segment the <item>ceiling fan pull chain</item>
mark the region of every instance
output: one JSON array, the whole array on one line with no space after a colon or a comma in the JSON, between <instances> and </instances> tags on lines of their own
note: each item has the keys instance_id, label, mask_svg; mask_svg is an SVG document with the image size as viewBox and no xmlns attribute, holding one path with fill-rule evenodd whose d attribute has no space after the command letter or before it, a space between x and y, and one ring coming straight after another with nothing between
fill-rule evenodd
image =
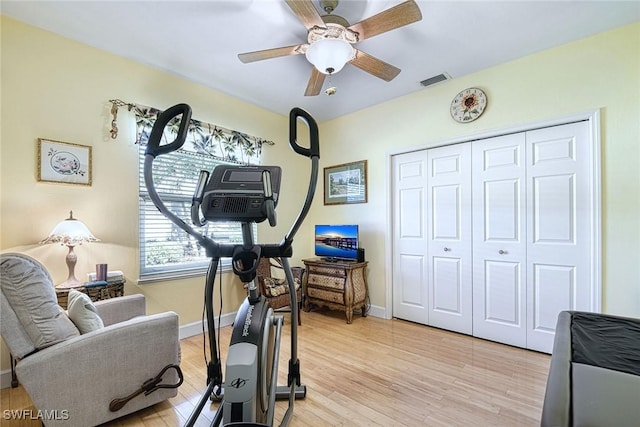
<instances>
[{"instance_id":1,"label":"ceiling fan pull chain","mask_svg":"<svg viewBox=\"0 0 640 427\"><path fill-rule=\"evenodd\" d=\"M337 88L332 85L332 73L331 71L328 75L328 86L324 93L329 96L330 96L334 95L337 91Z\"/></svg>"}]
</instances>

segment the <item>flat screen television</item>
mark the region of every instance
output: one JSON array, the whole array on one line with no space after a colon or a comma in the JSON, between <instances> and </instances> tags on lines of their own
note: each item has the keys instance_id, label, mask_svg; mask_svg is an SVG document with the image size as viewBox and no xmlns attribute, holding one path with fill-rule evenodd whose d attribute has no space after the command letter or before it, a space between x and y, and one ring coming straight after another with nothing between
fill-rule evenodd
<instances>
[{"instance_id":1,"label":"flat screen television","mask_svg":"<svg viewBox=\"0 0 640 427\"><path fill-rule=\"evenodd\" d=\"M358 225L315 225L315 255L328 261L339 260L357 260L358 254Z\"/></svg>"}]
</instances>

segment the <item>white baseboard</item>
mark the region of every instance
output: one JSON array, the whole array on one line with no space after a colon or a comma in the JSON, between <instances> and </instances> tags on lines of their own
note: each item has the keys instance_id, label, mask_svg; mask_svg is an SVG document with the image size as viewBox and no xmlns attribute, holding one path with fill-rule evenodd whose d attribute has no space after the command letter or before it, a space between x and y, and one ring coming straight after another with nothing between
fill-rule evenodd
<instances>
[{"instance_id":1,"label":"white baseboard","mask_svg":"<svg viewBox=\"0 0 640 427\"><path fill-rule=\"evenodd\" d=\"M8 369L0 372L0 389L9 388L11 385L11 371L12 370Z\"/></svg>"},{"instance_id":2,"label":"white baseboard","mask_svg":"<svg viewBox=\"0 0 640 427\"><path fill-rule=\"evenodd\" d=\"M372 305L369 307L369 311L368 313L369 315L374 317L386 319L386 312L385 307L384 307Z\"/></svg>"},{"instance_id":3,"label":"white baseboard","mask_svg":"<svg viewBox=\"0 0 640 427\"><path fill-rule=\"evenodd\" d=\"M205 332L207 328L207 324L206 320L203 320L183 325L179 327L179 339L187 338L193 336L202 334L204 328ZM232 325L234 320L236 316L236 312L224 314L217 319L221 327Z\"/></svg>"}]
</instances>

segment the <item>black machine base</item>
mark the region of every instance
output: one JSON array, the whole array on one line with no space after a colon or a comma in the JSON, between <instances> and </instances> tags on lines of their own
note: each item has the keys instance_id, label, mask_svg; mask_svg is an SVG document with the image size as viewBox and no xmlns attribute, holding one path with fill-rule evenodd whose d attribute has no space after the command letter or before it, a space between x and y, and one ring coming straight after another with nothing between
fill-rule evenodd
<instances>
[{"instance_id":1,"label":"black machine base","mask_svg":"<svg viewBox=\"0 0 640 427\"><path fill-rule=\"evenodd\" d=\"M290 388L286 386L277 386L276 393L276 400L288 400L290 393ZM304 399L306 396L306 392L307 390L306 385L300 385L295 388L295 400ZM211 392L210 396L210 400L217 402L222 400L224 393L224 385L223 383L222 391L218 394Z\"/></svg>"}]
</instances>

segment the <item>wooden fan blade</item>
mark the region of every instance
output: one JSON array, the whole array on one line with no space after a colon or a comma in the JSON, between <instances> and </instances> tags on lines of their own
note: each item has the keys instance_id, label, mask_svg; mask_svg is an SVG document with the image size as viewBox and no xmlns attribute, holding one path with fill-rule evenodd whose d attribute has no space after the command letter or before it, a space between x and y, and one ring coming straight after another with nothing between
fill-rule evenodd
<instances>
[{"instance_id":1,"label":"wooden fan blade","mask_svg":"<svg viewBox=\"0 0 640 427\"><path fill-rule=\"evenodd\" d=\"M315 96L319 94L322 88L326 75L320 72L313 66L311 75L304 96Z\"/></svg>"},{"instance_id":2,"label":"wooden fan blade","mask_svg":"<svg viewBox=\"0 0 640 427\"><path fill-rule=\"evenodd\" d=\"M409 0L404 2L350 26L349 29L359 33L358 42L377 35L421 20L422 16L420 9L414 0Z\"/></svg>"},{"instance_id":3,"label":"wooden fan blade","mask_svg":"<svg viewBox=\"0 0 640 427\"><path fill-rule=\"evenodd\" d=\"M258 61L291 55L295 55L300 53L299 50L304 45L294 45L290 46L282 47L238 54L238 58L244 63L248 63Z\"/></svg>"},{"instance_id":4,"label":"wooden fan blade","mask_svg":"<svg viewBox=\"0 0 640 427\"><path fill-rule=\"evenodd\" d=\"M366 53L356 49L356 53L355 58L350 61L351 64L375 76L388 82L394 79L399 74L401 70L398 68Z\"/></svg>"},{"instance_id":5,"label":"wooden fan blade","mask_svg":"<svg viewBox=\"0 0 640 427\"><path fill-rule=\"evenodd\" d=\"M285 0L288 5L292 10L298 17L306 28L310 29L315 26L322 27L326 27L325 23L321 18L317 10L311 1L312 0Z\"/></svg>"}]
</instances>

